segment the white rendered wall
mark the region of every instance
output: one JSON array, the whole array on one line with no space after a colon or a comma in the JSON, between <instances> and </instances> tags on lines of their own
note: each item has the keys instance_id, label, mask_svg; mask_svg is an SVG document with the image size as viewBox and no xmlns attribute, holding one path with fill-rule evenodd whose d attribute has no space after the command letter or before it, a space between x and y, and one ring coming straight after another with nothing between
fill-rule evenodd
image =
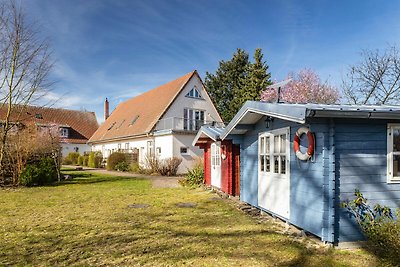
<instances>
[{"instance_id":1,"label":"white rendered wall","mask_svg":"<svg viewBox=\"0 0 400 267\"><path fill-rule=\"evenodd\" d=\"M170 118L172 117L183 118L184 114L184 109L187 108L201 110L205 110L205 120L208 122L212 121L216 121L220 122L222 121L220 117L211 100L205 90L200 80L195 74L189 81L185 87L180 93L164 115L161 119ZM203 99L199 99L190 97L186 97L186 94L195 86L196 86L201 95Z\"/></svg>"},{"instance_id":2,"label":"white rendered wall","mask_svg":"<svg viewBox=\"0 0 400 267\"><path fill-rule=\"evenodd\" d=\"M103 158L108 158L109 155L113 152L114 152L118 151L119 145L120 143L120 148L125 151L126 143L130 144L129 145L129 152L131 152L135 149L139 149L139 162L143 164L145 160L145 156L147 152L147 141L152 141L153 139L154 138L143 137L145 138L140 138L128 140L122 140L118 142L114 142L101 144L97 144L92 146L92 151L98 151L102 152L103 156Z\"/></svg>"},{"instance_id":3,"label":"white rendered wall","mask_svg":"<svg viewBox=\"0 0 400 267\"><path fill-rule=\"evenodd\" d=\"M173 137L170 133L169 135L157 136L154 138L155 142L155 146L156 156L157 156L161 159L170 158L174 156L173 152ZM161 153L156 152L159 150L156 148L161 148Z\"/></svg>"},{"instance_id":4,"label":"white rendered wall","mask_svg":"<svg viewBox=\"0 0 400 267\"><path fill-rule=\"evenodd\" d=\"M191 169L197 160L203 158L203 150L196 147L192 146L193 138L194 140L194 135L179 134L175 134L173 140L173 152L175 156L182 158L182 162L180 166L179 165L178 174L187 173L189 168L190 169ZM184 155L180 153L181 147L187 147L188 149L188 154Z\"/></svg>"},{"instance_id":5,"label":"white rendered wall","mask_svg":"<svg viewBox=\"0 0 400 267\"><path fill-rule=\"evenodd\" d=\"M89 145L85 144L77 144L65 143L61 143L61 149L62 157L64 157L68 155L68 153L72 152L76 152L75 148L78 148L78 152L82 155L85 153L83 152L89 152L91 151L91 147Z\"/></svg>"}]
</instances>

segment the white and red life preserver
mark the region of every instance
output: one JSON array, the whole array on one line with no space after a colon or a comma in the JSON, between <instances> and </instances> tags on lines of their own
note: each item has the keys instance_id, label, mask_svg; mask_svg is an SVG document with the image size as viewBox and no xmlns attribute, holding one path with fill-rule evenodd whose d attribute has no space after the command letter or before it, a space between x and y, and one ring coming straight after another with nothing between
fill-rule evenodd
<instances>
[{"instance_id":1,"label":"white and red life preserver","mask_svg":"<svg viewBox=\"0 0 400 267\"><path fill-rule=\"evenodd\" d=\"M295 135L294 138L294 151L298 159L303 160L308 160L313 156L315 147L315 142L314 135L309 129L305 127L302 127L297 130ZM302 153L300 150L300 139L303 134L307 134L308 143L307 153Z\"/></svg>"}]
</instances>

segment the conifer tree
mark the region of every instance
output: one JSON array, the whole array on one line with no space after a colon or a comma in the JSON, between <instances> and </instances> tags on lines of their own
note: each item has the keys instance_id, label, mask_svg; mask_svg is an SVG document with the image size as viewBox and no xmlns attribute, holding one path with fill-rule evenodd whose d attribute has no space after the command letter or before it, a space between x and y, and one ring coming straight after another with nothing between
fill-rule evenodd
<instances>
[{"instance_id":1,"label":"conifer tree","mask_svg":"<svg viewBox=\"0 0 400 267\"><path fill-rule=\"evenodd\" d=\"M210 96L222 118L225 122L229 122L236 113L238 109L234 99L241 95L241 91L244 87L246 81L246 77L248 73L249 62L248 55L245 51L239 48L234 54L231 60L227 61L221 60L219 63L219 67L214 75L206 71L205 84Z\"/></svg>"},{"instance_id":2,"label":"conifer tree","mask_svg":"<svg viewBox=\"0 0 400 267\"><path fill-rule=\"evenodd\" d=\"M254 56L254 63L249 62L249 54L239 48L235 53L230 61L221 60L218 68L215 74L206 73L205 84L212 99L224 122L229 122L247 100L259 100L261 93L265 88L267 86L271 84L270 77L271 76L268 72L268 66L263 60L262 50L260 48L256 49Z\"/></svg>"}]
</instances>

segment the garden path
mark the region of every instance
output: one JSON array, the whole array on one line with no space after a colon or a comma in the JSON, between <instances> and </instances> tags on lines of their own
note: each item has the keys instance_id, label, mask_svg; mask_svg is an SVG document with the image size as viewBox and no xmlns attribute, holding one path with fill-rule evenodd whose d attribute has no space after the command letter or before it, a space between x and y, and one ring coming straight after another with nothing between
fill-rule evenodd
<instances>
[{"instance_id":1,"label":"garden path","mask_svg":"<svg viewBox=\"0 0 400 267\"><path fill-rule=\"evenodd\" d=\"M64 168L70 168L84 171L89 172L98 173L115 176L130 177L142 178L150 180L154 188L175 188L180 187L179 183L177 182L183 177L175 176L164 176L150 175L134 173L126 172L113 171L109 171L105 169L94 168L74 166L68 165L63 165Z\"/></svg>"}]
</instances>

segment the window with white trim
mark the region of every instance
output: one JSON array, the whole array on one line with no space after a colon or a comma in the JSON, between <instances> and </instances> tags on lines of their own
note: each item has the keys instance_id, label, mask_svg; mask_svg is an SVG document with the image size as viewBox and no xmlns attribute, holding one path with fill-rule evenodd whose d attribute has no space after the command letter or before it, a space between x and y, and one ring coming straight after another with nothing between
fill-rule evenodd
<instances>
[{"instance_id":1,"label":"window with white trim","mask_svg":"<svg viewBox=\"0 0 400 267\"><path fill-rule=\"evenodd\" d=\"M154 156L154 142L152 141L147 141L147 156L151 156L150 157Z\"/></svg>"},{"instance_id":2,"label":"window with white trim","mask_svg":"<svg viewBox=\"0 0 400 267\"><path fill-rule=\"evenodd\" d=\"M388 124L387 133L387 183L400 183L400 124Z\"/></svg>"},{"instance_id":3,"label":"window with white trim","mask_svg":"<svg viewBox=\"0 0 400 267\"><path fill-rule=\"evenodd\" d=\"M69 133L68 128L60 128L60 137L62 137L67 138Z\"/></svg>"},{"instance_id":4,"label":"window with white trim","mask_svg":"<svg viewBox=\"0 0 400 267\"><path fill-rule=\"evenodd\" d=\"M286 129L272 132L263 134L259 136L259 171L272 173L279 174L287 174L287 163L286 165L287 157L287 146L288 146Z\"/></svg>"},{"instance_id":5,"label":"window with white trim","mask_svg":"<svg viewBox=\"0 0 400 267\"><path fill-rule=\"evenodd\" d=\"M185 108L184 111L184 130L195 131L199 130L202 125L204 125L205 121L204 111L202 110L189 109Z\"/></svg>"},{"instance_id":6,"label":"window with white trim","mask_svg":"<svg viewBox=\"0 0 400 267\"><path fill-rule=\"evenodd\" d=\"M196 86L194 86L186 95L186 97L190 97L195 98L202 99L201 95Z\"/></svg>"},{"instance_id":7,"label":"window with white trim","mask_svg":"<svg viewBox=\"0 0 400 267\"><path fill-rule=\"evenodd\" d=\"M189 154L188 151L188 147L180 147L180 153L184 155L188 155Z\"/></svg>"}]
</instances>

